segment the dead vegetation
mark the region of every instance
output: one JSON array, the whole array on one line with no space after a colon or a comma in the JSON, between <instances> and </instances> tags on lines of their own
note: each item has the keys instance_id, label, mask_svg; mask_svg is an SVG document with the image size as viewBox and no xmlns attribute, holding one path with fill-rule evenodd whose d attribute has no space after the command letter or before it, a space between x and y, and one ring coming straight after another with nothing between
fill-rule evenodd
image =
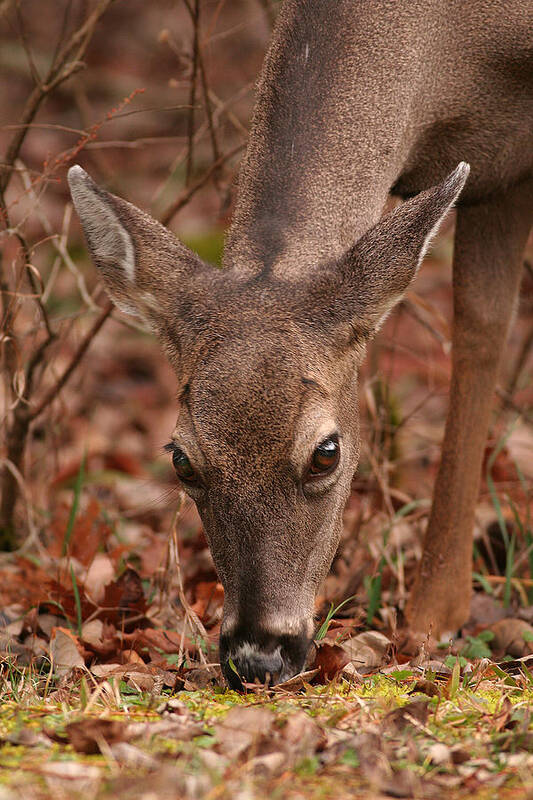
<instances>
[{"instance_id":1,"label":"dead vegetation","mask_svg":"<svg viewBox=\"0 0 533 800\"><path fill-rule=\"evenodd\" d=\"M253 87L277 3L248 0L65 3L59 16L51 2L0 2L0 68L4 74L0 134L2 433L0 599L0 797L139 797L360 796L441 797L443 792L511 797L531 791L531 655L533 651L532 416L531 346L532 272L526 263L521 298L496 403L476 521L475 589L471 620L455 642L411 642L402 631L402 614L420 548L442 433L449 369L451 302L449 267L450 231L443 233L412 292L372 346L362 379L365 451L346 513L344 538L317 602L317 642L304 677L274 691L250 685L244 698L224 690L216 662L223 596L195 510L179 496L162 447L174 422L173 377L154 341L111 308L91 268L66 190L66 167L78 160L100 181L149 209L210 261L219 261L224 228L230 215L238 158L246 142Z\"/></svg>"}]
</instances>

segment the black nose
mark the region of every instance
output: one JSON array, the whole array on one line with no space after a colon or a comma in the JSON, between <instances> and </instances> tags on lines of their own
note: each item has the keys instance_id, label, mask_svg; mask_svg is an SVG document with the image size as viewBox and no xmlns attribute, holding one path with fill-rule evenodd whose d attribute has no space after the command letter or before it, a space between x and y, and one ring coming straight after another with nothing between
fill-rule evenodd
<instances>
[{"instance_id":1,"label":"black nose","mask_svg":"<svg viewBox=\"0 0 533 800\"><path fill-rule=\"evenodd\" d=\"M273 685L284 681L300 672L303 667L310 642L306 623L302 623L301 632L297 634L275 635L254 626L240 626L230 631L222 632L220 639L220 662L225 679L231 688L237 690L243 690L243 683L258 683Z\"/></svg>"},{"instance_id":2,"label":"black nose","mask_svg":"<svg viewBox=\"0 0 533 800\"><path fill-rule=\"evenodd\" d=\"M229 657L223 665L224 675L230 687L237 690L242 688L243 682L248 683L260 682L260 684L275 683L279 680L283 670L284 664L279 648L271 652L263 652L250 648L240 648L234 657Z\"/></svg>"}]
</instances>

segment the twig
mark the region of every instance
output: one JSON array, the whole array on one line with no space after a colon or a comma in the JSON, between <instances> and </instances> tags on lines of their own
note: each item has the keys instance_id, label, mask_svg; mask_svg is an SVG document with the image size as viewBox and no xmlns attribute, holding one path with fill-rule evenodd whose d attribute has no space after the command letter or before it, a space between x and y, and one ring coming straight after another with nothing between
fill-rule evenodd
<instances>
[{"instance_id":1,"label":"twig","mask_svg":"<svg viewBox=\"0 0 533 800\"><path fill-rule=\"evenodd\" d=\"M199 0L194 0L194 8L192 8L187 0L183 1L191 17L193 25L193 41L192 70L189 94L189 110L187 126L187 138L188 142L187 151L186 171L185 186L189 185L192 174L194 147L194 127L197 77L199 56Z\"/></svg>"},{"instance_id":2,"label":"twig","mask_svg":"<svg viewBox=\"0 0 533 800\"><path fill-rule=\"evenodd\" d=\"M54 233L52 226L47 218L40 208L32 183L25 165L19 159L15 163L20 172L25 189L28 194L35 202L35 212L39 219L45 232L49 237L54 247L61 257L65 265L75 278L79 292L84 302L90 309L95 310L96 307L89 293L83 276L76 266L69 254L66 247L66 237L65 233L58 239ZM70 219L70 212L67 218L67 229Z\"/></svg>"},{"instance_id":3,"label":"twig","mask_svg":"<svg viewBox=\"0 0 533 800\"><path fill-rule=\"evenodd\" d=\"M183 191L179 197L171 204L161 216L161 220L164 225L168 225L179 210L186 205L197 191L205 185L216 170L244 148L246 143L239 143L210 166L203 176L196 181L193 185Z\"/></svg>"},{"instance_id":4,"label":"twig","mask_svg":"<svg viewBox=\"0 0 533 800\"><path fill-rule=\"evenodd\" d=\"M100 0L96 7L83 23L71 36L64 46L59 48L54 58L44 81L35 87L29 96L24 107L19 123L22 127L15 133L7 149L6 156L0 172L0 206L5 215L6 210L5 201L5 192L10 180L14 163L17 158L31 123L45 98L63 82L84 66L81 61L92 34L94 26L114 0ZM77 47L77 51L73 59L67 63L70 56Z\"/></svg>"},{"instance_id":5,"label":"twig","mask_svg":"<svg viewBox=\"0 0 533 800\"><path fill-rule=\"evenodd\" d=\"M502 387L496 386L495 392L505 406L515 412L529 425L533 425L533 415L529 411L522 408L516 403Z\"/></svg>"},{"instance_id":6,"label":"twig","mask_svg":"<svg viewBox=\"0 0 533 800\"><path fill-rule=\"evenodd\" d=\"M106 320L112 312L114 307L113 303L108 300L97 318L78 347L71 360L68 366L63 373L45 395L36 408L29 412L29 417L30 421L34 421L57 396L64 386L82 359L92 341Z\"/></svg>"},{"instance_id":7,"label":"twig","mask_svg":"<svg viewBox=\"0 0 533 800\"><path fill-rule=\"evenodd\" d=\"M213 158L216 163L220 156L220 154L211 106L210 95L207 80L205 66L201 50L199 49L198 57L204 105L213 153ZM218 170L213 173L214 180L216 185Z\"/></svg>"}]
</instances>

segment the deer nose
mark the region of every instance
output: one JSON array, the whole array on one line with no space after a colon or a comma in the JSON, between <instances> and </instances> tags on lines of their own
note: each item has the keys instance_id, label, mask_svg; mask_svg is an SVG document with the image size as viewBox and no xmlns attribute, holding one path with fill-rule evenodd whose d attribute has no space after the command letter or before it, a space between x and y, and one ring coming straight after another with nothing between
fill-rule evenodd
<instances>
[{"instance_id":1,"label":"deer nose","mask_svg":"<svg viewBox=\"0 0 533 800\"><path fill-rule=\"evenodd\" d=\"M284 670L284 662L279 647L270 652L262 652L256 645L243 643L232 653L230 652L228 659L222 664L224 675L231 688L236 689L242 689L242 684L258 682L262 684L269 683L276 683Z\"/></svg>"}]
</instances>

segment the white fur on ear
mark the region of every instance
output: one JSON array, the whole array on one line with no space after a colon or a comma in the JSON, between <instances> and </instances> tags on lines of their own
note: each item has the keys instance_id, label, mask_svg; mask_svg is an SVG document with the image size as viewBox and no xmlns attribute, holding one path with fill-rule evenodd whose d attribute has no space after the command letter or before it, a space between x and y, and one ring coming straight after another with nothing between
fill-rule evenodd
<instances>
[{"instance_id":1,"label":"white fur on ear","mask_svg":"<svg viewBox=\"0 0 533 800\"><path fill-rule=\"evenodd\" d=\"M455 170L448 178L446 184L455 184L455 194L450 198L450 202L429 232L425 239L419 255L417 269L421 264L428 250L432 240L437 233L442 222L457 200L467 180L470 170L470 165L464 161L459 163Z\"/></svg>"},{"instance_id":2,"label":"white fur on ear","mask_svg":"<svg viewBox=\"0 0 533 800\"><path fill-rule=\"evenodd\" d=\"M114 210L99 192L97 187L90 177L78 164L68 170L68 182L76 210L79 216L94 260L104 270L121 269L124 277L132 284L135 280L135 251L130 235L121 223Z\"/></svg>"}]
</instances>

